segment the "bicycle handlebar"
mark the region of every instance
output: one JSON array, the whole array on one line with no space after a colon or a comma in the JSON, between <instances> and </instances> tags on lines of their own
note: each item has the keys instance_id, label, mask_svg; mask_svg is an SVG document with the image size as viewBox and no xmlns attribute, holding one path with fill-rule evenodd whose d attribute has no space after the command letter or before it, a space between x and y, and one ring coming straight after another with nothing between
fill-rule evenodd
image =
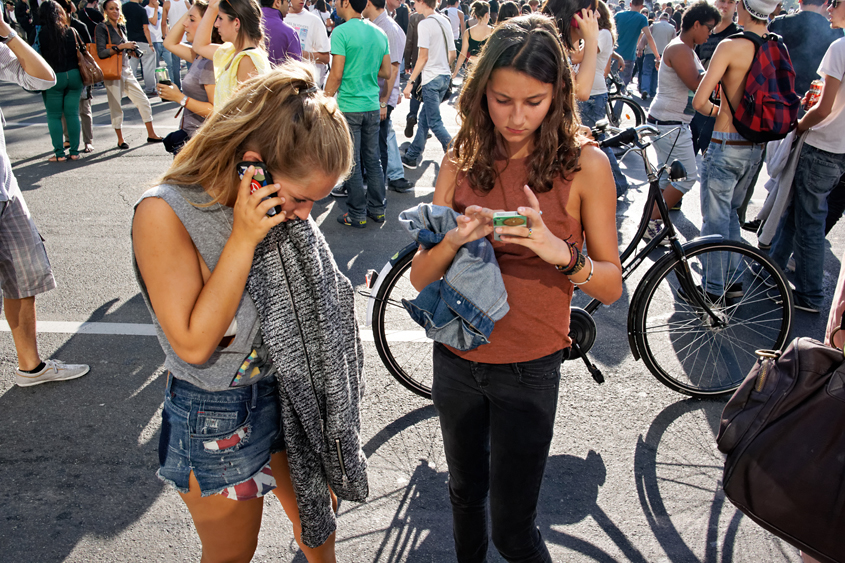
<instances>
[{"instance_id":1,"label":"bicycle handlebar","mask_svg":"<svg viewBox=\"0 0 845 563\"><path fill-rule=\"evenodd\" d=\"M600 148L617 147L634 142L638 137L636 128L629 128L621 132L600 142Z\"/></svg>"}]
</instances>

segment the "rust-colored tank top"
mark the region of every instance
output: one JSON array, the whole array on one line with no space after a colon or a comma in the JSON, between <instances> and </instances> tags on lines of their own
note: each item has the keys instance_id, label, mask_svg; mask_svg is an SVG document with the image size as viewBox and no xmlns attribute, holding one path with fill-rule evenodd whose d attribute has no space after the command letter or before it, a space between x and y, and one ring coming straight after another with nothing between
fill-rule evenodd
<instances>
[{"instance_id":1,"label":"rust-colored tank top","mask_svg":"<svg viewBox=\"0 0 845 563\"><path fill-rule=\"evenodd\" d=\"M522 362L542 357L572 345L569 337L570 303L574 287L569 279L524 246L494 241L491 234L488 238L493 245L508 295L509 312L495 324L489 343L469 351L450 350L468 361L496 364ZM516 211L519 206L529 206L522 187L527 183L526 159L513 159L497 163L501 171L493 189L485 196L473 191L465 177L459 174L453 202L454 209L462 214L469 205L479 205L495 210ZM536 194L545 223L554 234L563 239L569 236L581 247L583 227L566 212L571 183L559 178L550 192Z\"/></svg>"}]
</instances>

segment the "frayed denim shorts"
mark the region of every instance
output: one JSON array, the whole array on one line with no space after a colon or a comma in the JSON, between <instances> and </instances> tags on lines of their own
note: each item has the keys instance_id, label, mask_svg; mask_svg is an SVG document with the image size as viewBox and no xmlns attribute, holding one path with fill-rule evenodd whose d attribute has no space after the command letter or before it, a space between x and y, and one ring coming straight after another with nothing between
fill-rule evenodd
<instances>
[{"instance_id":1,"label":"frayed denim shorts","mask_svg":"<svg viewBox=\"0 0 845 563\"><path fill-rule=\"evenodd\" d=\"M169 374L163 409L159 449L160 466L157 476L183 493L189 492L189 476L193 470L203 496L218 494L238 500L260 497L274 489L276 484L269 466L271 454L285 450L276 376L267 377L252 385L214 392L204 390Z\"/></svg>"}]
</instances>

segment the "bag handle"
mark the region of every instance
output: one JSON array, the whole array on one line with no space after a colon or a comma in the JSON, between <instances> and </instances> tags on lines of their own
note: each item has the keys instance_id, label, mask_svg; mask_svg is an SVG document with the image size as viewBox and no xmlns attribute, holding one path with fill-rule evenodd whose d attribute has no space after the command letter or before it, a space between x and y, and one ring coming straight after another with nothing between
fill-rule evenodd
<instances>
[{"instance_id":1,"label":"bag handle","mask_svg":"<svg viewBox=\"0 0 845 563\"><path fill-rule=\"evenodd\" d=\"M81 38L76 29L75 29L71 27L72 28L70 28L74 35L77 48L78 51L82 52L86 51L85 48L84 44L82 42Z\"/></svg>"}]
</instances>

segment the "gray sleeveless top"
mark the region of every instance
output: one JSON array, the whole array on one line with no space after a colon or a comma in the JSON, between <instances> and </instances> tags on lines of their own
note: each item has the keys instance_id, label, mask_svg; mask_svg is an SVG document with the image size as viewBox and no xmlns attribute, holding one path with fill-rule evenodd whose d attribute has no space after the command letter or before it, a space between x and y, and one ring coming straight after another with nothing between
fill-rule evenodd
<instances>
[{"instance_id":1,"label":"gray sleeveless top","mask_svg":"<svg viewBox=\"0 0 845 563\"><path fill-rule=\"evenodd\" d=\"M694 94L682 81L675 70L666 64L661 64L658 73L658 83L656 95L649 109L649 114L660 121L679 121L683 123L690 123L695 113L692 104ZM696 66L700 74L704 73L704 69L697 55L693 50L693 55ZM667 48L681 41L679 37L667 44Z\"/></svg>"},{"instance_id":2,"label":"gray sleeveless top","mask_svg":"<svg viewBox=\"0 0 845 563\"><path fill-rule=\"evenodd\" d=\"M133 252L133 269L143 297L152 317L158 339L166 357L164 365L174 376L208 391L221 391L231 388L234 379L257 344L261 352L265 352L261 343L260 326L257 310L249 294L245 290L235 316L237 332L232 343L224 348L218 347L206 363L199 365L187 363L178 356L170 345L153 310L148 292L139 270ZM193 242L209 269L213 272L231 232L233 209L219 204L200 208L193 204L205 204L211 201L210 196L200 187L183 187L164 184L153 188L144 193L135 206L145 199L151 197L161 198L170 205L188 232ZM250 385L272 373L273 369L262 369L252 378L249 373L239 379L237 385Z\"/></svg>"}]
</instances>

